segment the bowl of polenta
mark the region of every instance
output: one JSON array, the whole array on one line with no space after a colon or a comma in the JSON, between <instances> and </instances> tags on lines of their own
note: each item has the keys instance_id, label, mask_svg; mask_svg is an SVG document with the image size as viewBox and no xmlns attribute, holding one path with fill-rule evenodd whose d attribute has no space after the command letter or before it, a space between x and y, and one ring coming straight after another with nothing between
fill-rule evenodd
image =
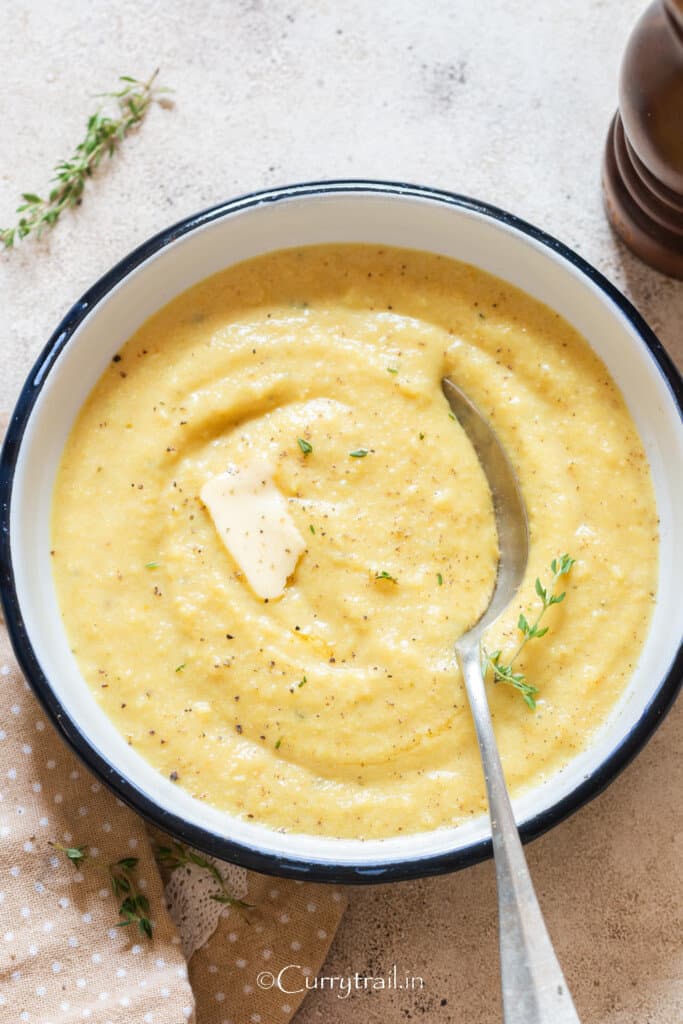
<instances>
[{"instance_id":1,"label":"bowl of polenta","mask_svg":"<svg viewBox=\"0 0 683 1024\"><path fill-rule=\"evenodd\" d=\"M149 820L200 849L257 870L309 879L372 882L450 871L491 854L490 829L476 739L453 645L485 610L496 580L498 548L492 497L476 454L444 398L440 381L450 375L492 422L514 465L528 512L530 555L525 578L511 605L486 635L482 655L496 734L520 832L530 839L558 822L605 786L643 745L673 700L682 676L680 579L683 572L683 437L680 376L640 315L606 279L556 240L501 210L464 197L411 185L344 180L301 185L245 196L188 218L146 242L92 287L60 323L28 378L11 421L2 456L2 597L12 642L27 678L64 737L94 772Z\"/></svg>"}]
</instances>

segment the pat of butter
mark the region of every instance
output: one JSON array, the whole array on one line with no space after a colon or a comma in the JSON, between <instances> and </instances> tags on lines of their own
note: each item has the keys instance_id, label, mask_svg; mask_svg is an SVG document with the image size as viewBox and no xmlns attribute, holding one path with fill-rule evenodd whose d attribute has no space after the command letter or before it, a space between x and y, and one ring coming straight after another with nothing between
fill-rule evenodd
<instances>
[{"instance_id":1,"label":"pat of butter","mask_svg":"<svg viewBox=\"0 0 683 1024\"><path fill-rule=\"evenodd\" d=\"M244 466L230 466L227 472L211 479L203 486L200 495L208 509L220 538L244 574L254 592L261 598L275 598L281 596L302 552L306 546L290 515L285 498L274 483L274 469L270 463L262 459L256 459Z\"/></svg>"}]
</instances>

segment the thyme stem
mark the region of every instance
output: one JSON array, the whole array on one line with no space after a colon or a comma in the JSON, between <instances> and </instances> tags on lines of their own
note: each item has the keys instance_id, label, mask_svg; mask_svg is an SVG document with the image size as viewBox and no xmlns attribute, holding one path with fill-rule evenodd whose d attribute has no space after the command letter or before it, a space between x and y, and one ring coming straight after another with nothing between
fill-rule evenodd
<instances>
[{"instance_id":1,"label":"thyme stem","mask_svg":"<svg viewBox=\"0 0 683 1024\"><path fill-rule=\"evenodd\" d=\"M541 609L531 625L522 612L519 617L517 627L522 634L522 639L519 645L508 661L503 663L501 650L490 652L483 648L483 671L485 676L490 670L494 683L503 682L518 690L530 709L535 710L537 688L528 682L524 674L512 671L514 664L530 640L539 639L547 633L548 627L540 628L540 624L548 608L563 601L567 592L556 594L555 589L560 578L569 573L575 562L567 553L558 558L554 558L550 565L552 576L548 587L544 586L538 577L535 583L535 591L541 602Z\"/></svg>"},{"instance_id":2,"label":"thyme stem","mask_svg":"<svg viewBox=\"0 0 683 1024\"><path fill-rule=\"evenodd\" d=\"M121 927L136 925L141 933L149 939L153 939L153 927L149 916L150 906L148 898L139 891L135 876L138 861L138 857L124 857L105 866L96 862L91 858L89 845L67 847L58 843L49 842L52 848L62 853L78 869L87 861L96 869L106 873L114 896L121 901L118 909L120 918L116 926Z\"/></svg>"},{"instance_id":3,"label":"thyme stem","mask_svg":"<svg viewBox=\"0 0 683 1024\"><path fill-rule=\"evenodd\" d=\"M234 907L245 917L246 923L250 923L244 912L254 908L253 905L232 895L222 873L213 863L196 851L177 842L173 842L170 847L162 846L157 847L154 852L157 863L172 871L177 868L191 864L201 868L209 873L219 887L219 891L210 897L217 902Z\"/></svg>"},{"instance_id":4,"label":"thyme stem","mask_svg":"<svg viewBox=\"0 0 683 1024\"><path fill-rule=\"evenodd\" d=\"M32 192L22 193L22 201L15 211L20 215L14 227L0 228L0 241L8 250L33 232L39 239L45 229L53 227L65 209L79 205L87 182L106 154L113 156L119 145L129 132L142 121L151 104L159 101L161 96L171 90L156 85L158 68L145 82L128 76L120 76L121 88L115 92L100 94L104 100L116 100L117 116L107 116L100 107L87 121L85 138L77 146L69 159L60 161L54 168L53 186L46 199Z\"/></svg>"}]
</instances>

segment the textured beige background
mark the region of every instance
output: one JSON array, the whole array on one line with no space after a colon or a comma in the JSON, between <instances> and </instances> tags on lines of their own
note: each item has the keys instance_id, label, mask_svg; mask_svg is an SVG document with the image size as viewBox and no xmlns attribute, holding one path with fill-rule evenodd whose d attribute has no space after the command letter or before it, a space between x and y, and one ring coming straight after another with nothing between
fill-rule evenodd
<instances>
[{"instance_id":1,"label":"textured beige background","mask_svg":"<svg viewBox=\"0 0 683 1024\"><path fill-rule=\"evenodd\" d=\"M462 0L371 2L207 2L15 3L0 0L3 75L0 156L0 224L9 222L19 189L43 189L52 164L77 141L90 104L86 94L111 87L119 72L145 76L157 63L176 92L175 112L153 111L143 130L104 171L75 215L64 219L52 237L0 260L0 407L11 405L27 369L58 319L85 287L147 235L203 206L243 191L302 179L351 175L399 178L454 189L500 204L556 234L598 266L633 298L672 353L682 361L683 286L642 267L613 239L603 218L599 192L599 167L604 134L615 103L618 63L631 25L644 5L636 0L491 0L485 5ZM544 908L584 1021L602 1024L673 1024L683 1018L681 943L681 757L680 704L642 755L603 796L528 849ZM499 1020L492 868L487 864L446 878L356 891L324 973L381 973L397 963L399 972L424 976L423 992L359 993L341 1001L328 991L311 994L298 1018L301 1024L425 1020L486 1024Z\"/></svg>"}]
</instances>

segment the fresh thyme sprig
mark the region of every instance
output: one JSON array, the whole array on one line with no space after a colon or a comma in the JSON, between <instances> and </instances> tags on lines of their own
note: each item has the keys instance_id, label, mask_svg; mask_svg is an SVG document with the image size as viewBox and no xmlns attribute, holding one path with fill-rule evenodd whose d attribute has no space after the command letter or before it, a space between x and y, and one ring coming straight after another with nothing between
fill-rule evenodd
<instances>
[{"instance_id":1,"label":"fresh thyme sprig","mask_svg":"<svg viewBox=\"0 0 683 1024\"><path fill-rule=\"evenodd\" d=\"M213 863L196 851L177 842L173 842L170 847L162 846L157 847L154 852L157 862L170 870L189 865L195 865L207 871L218 885L220 891L212 895L211 899L219 903L235 907L245 918L248 924L249 922L244 911L255 909L253 905L233 896L222 873Z\"/></svg>"},{"instance_id":2,"label":"fresh thyme sprig","mask_svg":"<svg viewBox=\"0 0 683 1024\"><path fill-rule=\"evenodd\" d=\"M560 578L568 574L576 560L564 553L560 558L554 558L550 564L552 575L551 581L546 588L537 577L535 584L535 591L541 602L541 607L532 625L522 612L519 617L517 627L522 634L522 641L507 663L501 663L502 653L501 649L491 652L483 650L485 675L490 669L493 676L493 681L505 683L517 689L530 709L535 710L538 689L528 682L524 674L513 670L513 666L529 641L543 637L548 632L548 626L540 627L540 623L548 608L563 601L567 592L556 594L555 589Z\"/></svg>"},{"instance_id":3,"label":"fresh thyme sprig","mask_svg":"<svg viewBox=\"0 0 683 1024\"><path fill-rule=\"evenodd\" d=\"M103 99L116 100L117 116L107 116L100 107L87 121L85 138L76 147L71 157L58 163L54 169L53 186L46 199L32 192L23 193L16 211L20 216L16 224L9 228L0 228L0 242L9 250L17 241L34 232L39 238L45 229L53 227L65 209L80 204L86 183L105 155L113 156L118 146L128 133L141 122L152 103L171 90L156 85L158 68L146 82L127 76L120 76L121 88L116 92L101 94Z\"/></svg>"},{"instance_id":4,"label":"fresh thyme sprig","mask_svg":"<svg viewBox=\"0 0 683 1024\"><path fill-rule=\"evenodd\" d=\"M117 923L117 927L123 927L136 924L140 932L148 938L152 940L153 934L152 924L149 918L150 906L148 898L137 889L134 873L138 863L138 858L132 857L125 857L113 863L108 866L110 881L114 895L122 901L119 907L119 913L122 919Z\"/></svg>"},{"instance_id":5,"label":"fresh thyme sprig","mask_svg":"<svg viewBox=\"0 0 683 1024\"><path fill-rule=\"evenodd\" d=\"M120 919L117 923L117 927L136 925L141 933L149 939L153 939L153 927L149 916L150 906L148 898L139 891L135 876L138 861L137 857L125 857L109 864L104 868L92 861L90 849L87 845L67 847L57 843L48 843L52 848L62 853L78 870L86 860L99 869L106 870L114 896L120 901L119 910Z\"/></svg>"}]
</instances>

